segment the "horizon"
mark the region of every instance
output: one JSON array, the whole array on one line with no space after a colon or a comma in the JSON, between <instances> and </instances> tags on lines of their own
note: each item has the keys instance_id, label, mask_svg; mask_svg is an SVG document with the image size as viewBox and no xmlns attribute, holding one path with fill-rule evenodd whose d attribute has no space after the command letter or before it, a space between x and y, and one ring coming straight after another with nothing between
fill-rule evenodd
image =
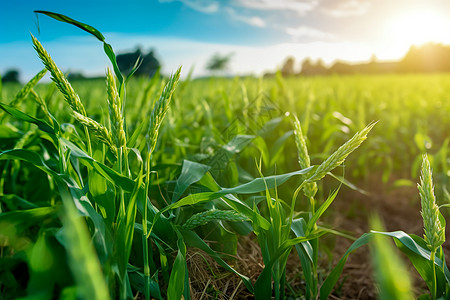
<instances>
[{"instance_id":1,"label":"horizon","mask_svg":"<svg viewBox=\"0 0 450 300\"><path fill-rule=\"evenodd\" d=\"M74 3L59 3L52 0L38 6L30 0L18 4L7 2L0 13L0 56L6 58L0 62L0 75L11 69L19 70L22 81L26 81L43 68L32 47L30 32L37 37L63 71L79 72L87 76L101 76L109 64L100 43L83 31L43 15L35 16L33 10L47 10L63 14L92 26L102 32L117 54L132 51L139 47L145 52L154 50L165 74L170 73L182 64L184 77L194 67L193 77L207 76L206 63L215 54L225 55L233 53L227 75L259 75L279 69L288 57L293 57L296 62L295 68L299 70L301 61L309 57L313 61L322 60L326 66L331 66L336 60L354 64L368 62L374 55L378 61L398 61L404 56L412 45L420 45L430 42L448 45L450 41L444 28L450 28L450 22L446 19L450 14L450 3L440 0L426 2L401 0L394 3L384 0L378 2L349 0L332 1L328 0L287 0L276 2L264 0L232 0L226 1L210 0L161 0L150 2L135 0L122 7L118 1L100 2L87 5L87 0Z\"/></svg>"}]
</instances>

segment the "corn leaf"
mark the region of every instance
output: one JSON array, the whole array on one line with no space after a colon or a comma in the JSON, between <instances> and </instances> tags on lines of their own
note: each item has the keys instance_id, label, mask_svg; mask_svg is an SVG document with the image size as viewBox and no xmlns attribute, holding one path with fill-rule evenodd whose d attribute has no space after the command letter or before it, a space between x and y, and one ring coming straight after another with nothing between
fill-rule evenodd
<instances>
[{"instance_id":1,"label":"corn leaf","mask_svg":"<svg viewBox=\"0 0 450 300\"><path fill-rule=\"evenodd\" d=\"M326 210L331 204L337 195L339 189L336 189L333 194L330 195L327 199L319 208L314 214L309 221L308 224L306 231L306 234L309 234L313 228L317 221L320 217Z\"/></svg>"},{"instance_id":2,"label":"corn leaf","mask_svg":"<svg viewBox=\"0 0 450 300\"><path fill-rule=\"evenodd\" d=\"M19 110L11 106L6 104L0 103L0 108L4 110L4 111L17 119L28 123L32 123L38 126L39 129L43 131L48 133L53 136L55 135L55 128L54 128L49 124L43 120L38 119L27 114L22 112Z\"/></svg>"},{"instance_id":3,"label":"corn leaf","mask_svg":"<svg viewBox=\"0 0 450 300\"><path fill-rule=\"evenodd\" d=\"M184 160L182 170L180 175L176 182L174 193L172 199L172 203L176 202L186 190L190 185L200 180L206 173L211 167L209 166L187 160Z\"/></svg>"},{"instance_id":4,"label":"corn leaf","mask_svg":"<svg viewBox=\"0 0 450 300\"><path fill-rule=\"evenodd\" d=\"M47 11L37 10L36 9L35 13L40 13L48 16L56 20L73 25L87 32L96 37L99 41L103 42L104 50L105 53L108 57L113 66L116 75L119 80L119 82L122 86L123 81L123 77L121 73L117 64L116 56L113 50L111 45L105 42L105 38L102 33L95 28L91 26L81 22L75 20L71 18L61 14Z\"/></svg>"},{"instance_id":5,"label":"corn leaf","mask_svg":"<svg viewBox=\"0 0 450 300\"><path fill-rule=\"evenodd\" d=\"M101 300L106 299L110 299L108 289L102 273L101 267L94 249L90 241L90 235L85 222L78 214L73 204L73 199L65 183L58 181L58 188L64 204L65 213L62 219L63 227L63 235L69 259L69 264L78 286L79 290L79 296L84 299L96 299Z\"/></svg>"},{"instance_id":6,"label":"corn leaf","mask_svg":"<svg viewBox=\"0 0 450 300\"><path fill-rule=\"evenodd\" d=\"M103 42L105 39L103 35L98 30L91 26L81 22L75 20L62 14L39 10L35 10L34 12L36 13L40 13L48 16L59 21L74 25L75 26L93 35L99 40Z\"/></svg>"},{"instance_id":7,"label":"corn leaf","mask_svg":"<svg viewBox=\"0 0 450 300\"><path fill-rule=\"evenodd\" d=\"M134 190L135 182L131 179L127 177L120 174L111 168L97 161L88 155L74 144L71 142L63 138L60 139L62 144L68 147L71 151L71 156L76 158L86 163L94 168L103 176L109 181L113 184L120 187L127 192L131 192Z\"/></svg>"},{"instance_id":8,"label":"corn leaf","mask_svg":"<svg viewBox=\"0 0 450 300\"><path fill-rule=\"evenodd\" d=\"M51 176L60 176L48 166L46 164L43 160L41 156L36 152L24 149L11 149L0 153L0 160L17 160L26 161L32 164L39 169L43 171Z\"/></svg>"},{"instance_id":9,"label":"corn leaf","mask_svg":"<svg viewBox=\"0 0 450 300\"><path fill-rule=\"evenodd\" d=\"M349 248L344 254L332 271L328 276L324 282L320 289L320 299L325 300L329 297L343 270L343 268L348 257L351 253L360 247L366 245L373 238L373 234L369 233L365 233L352 244Z\"/></svg>"},{"instance_id":10,"label":"corn leaf","mask_svg":"<svg viewBox=\"0 0 450 300\"><path fill-rule=\"evenodd\" d=\"M0 232L0 240L8 241L8 237L13 238L19 235L31 226L38 223L42 222L47 219L55 217L59 209L58 207L55 206L51 207L43 207L17 211L1 213L0 216L0 228L2 229Z\"/></svg>"},{"instance_id":11,"label":"corn leaf","mask_svg":"<svg viewBox=\"0 0 450 300\"><path fill-rule=\"evenodd\" d=\"M187 272L186 267L186 247L182 238L178 238L178 251L173 265L172 270L170 277L169 282L167 293L168 300L177 300L182 299L182 295L184 290L184 285L186 273Z\"/></svg>"}]
</instances>

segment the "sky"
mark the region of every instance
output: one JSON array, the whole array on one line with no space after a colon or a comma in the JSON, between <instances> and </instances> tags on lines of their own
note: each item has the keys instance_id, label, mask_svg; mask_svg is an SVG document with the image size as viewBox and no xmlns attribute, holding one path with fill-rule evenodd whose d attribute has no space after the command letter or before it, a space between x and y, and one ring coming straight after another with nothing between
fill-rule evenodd
<instances>
[{"instance_id":1,"label":"sky","mask_svg":"<svg viewBox=\"0 0 450 300\"><path fill-rule=\"evenodd\" d=\"M42 15L37 16L33 10L45 10L60 13L90 25L101 31L117 54L135 50L139 47L144 51L154 50L162 65L162 73L169 74L182 64L184 77L192 67L195 76L203 76L208 74L206 67L208 60L215 54L225 55L232 54L228 74L244 75L248 74L259 75L280 68L289 55L297 60L296 69L300 69L301 61L308 57L314 60L321 59L327 66L338 60L352 62L369 61L374 54L379 61L400 59L412 44L419 45L429 41L450 44L450 1L446 0L219 0L132 0L125 1L65 0L19 0L13 1L3 0L0 4L0 75L13 68L20 70L22 82L28 80L43 67L33 49L30 34L36 36L63 72L81 72L87 75L102 75L109 64L100 42L82 30Z\"/></svg>"}]
</instances>

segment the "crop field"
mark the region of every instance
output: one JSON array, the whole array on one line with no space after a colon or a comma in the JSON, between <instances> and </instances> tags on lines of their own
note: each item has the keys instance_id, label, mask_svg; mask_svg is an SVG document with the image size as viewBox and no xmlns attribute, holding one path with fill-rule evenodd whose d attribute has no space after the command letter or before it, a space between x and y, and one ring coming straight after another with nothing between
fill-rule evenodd
<instances>
[{"instance_id":1,"label":"crop field","mask_svg":"<svg viewBox=\"0 0 450 300\"><path fill-rule=\"evenodd\" d=\"M153 78L123 77L114 64L114 52L96 29L83 27L102 42L114 68L107 69L105 79L69 81L35 36L32 41L44 69L26 84L4 84L0 90L0 299L414 299L450 299L450 274L445 258L448 251L445 228L450 202L450 74L436 74L294 77L249 77L192 79L182 67L167 77L156 74ZM45 73L51 74L52 83L40 82Z\"/></svg>"}]
</instances>

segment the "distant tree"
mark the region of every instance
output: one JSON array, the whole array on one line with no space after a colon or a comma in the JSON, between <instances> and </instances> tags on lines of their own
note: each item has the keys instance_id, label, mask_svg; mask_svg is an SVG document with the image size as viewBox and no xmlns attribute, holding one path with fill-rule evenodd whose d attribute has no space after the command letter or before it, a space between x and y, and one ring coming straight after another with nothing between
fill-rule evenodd
<instances>
[{"instance_id":1,"label":"distant tree","mask_svg":"<svg viewBox=\"0 0 450 300\"><path fill-rule=\"evenodd\" d=\"M13 82L17 83L20 82L19 77L20 79L20 75L18 70L12 69L10 70L8 70L2 77L2 82L4 83L9 82Z\"/></svg>"},{"instance_id":2,"label":"distant tree","mask_svg":"<svg viewBox=\"0 0 450 300\"><path fill-rule=\"evenodd\" d=\"M399 65L399 70L403 72L446 72L450 71L450 47L439 44L433 43L429 43L418 47L413 45L405 56L400 62Z\"/></svg>"},{"instance_id":3,"label":"distant tree","mask_svg":"<svg viewBox=\"0 0 450 300\"><path fill-rule=\"evenodd\" d=\"M288 76L292 76L295 75L294 67L295 63L295 59L292 57L288 57L283 65L281 69L281 73L284 77Z\"/></svg>"},{"instance_id":4,"label":"distant tree","mask_svg":"<svg viewBox=\"0 0 450 300\"><path fill-rule=\"evenodd\" d=\"M301 74L304 75L313 75L313 65L310 58L305 58L302 63L301 66Z\"/></svg>"},{"instance_id":5,"label":"distant tree","mask_svg":"<svg viewBox=\"0 0 450 300\"><path fill-rule=\"evenodd\" d=\"M117 61L119 68L123 73L128 74L132 69L135 65L139 58L142 59L141 64L134 74L137 76L147 76L152 77L157 71L161 67L160 63L157 59L153 50L152 50L146 54L143 53L139 47L135 52L126 53L117 55Z\"/></svg>"},{"instance_id":6,"label":"distant tree","mask_svg":"<svg viewBox=\"0 0 450 300\"><path fill-rule=\"evenodd\" d=\"M87 79L81 72L69 72L69 75L68 73L67 77L69 81L84 80Z\"/></svg>"},{"instance_id":7,"label":"distant tree","mask_svg":"<svg viewBox=\"0 0 450 300\"><path fill-rule=\"evenodd\" d=\"M322 75L326 74L328 70L327 69L324 65L323 61L320 58L314 65L311 61L310 58L306 58L302 63L301 68L301 74L304 75L308 76L317 75Z\"/></svg>"},{"instance_id":8,"label":"distant tree","mask_svg":"<svg viewBox=\"0 0 450 300\"><path fill-rule=\"evenodd\" d=\"M327 74L328 70L324 63L322 59L318 59L316 63L316 75L323 75Z\"/></svg>"},{"instance_id":9,"label":"distant tree","mask_svg":"<svg viewBox=\"0 0 450 300\"><path fill-rule=\"evenodd\" d=\"M333 74L351 74L355 73L355 68L351 65L350 64L338 61L334 63L334 64L329 70L330 73Z\"/></svg>"},{"instance_id":10,"label":"distant tree","mask_svg":"<svg viewBox=\"0 0 450 300\"><path fill-rule=\"evenodd\" d=\"M206 69L214 73L214 72L218 72L223 71L227 69L231 59L233 53L231 53L227 55L223 55L223 56L218 53L215 53L208 61L206 67Z\"/></svg>"}]
</instances>

